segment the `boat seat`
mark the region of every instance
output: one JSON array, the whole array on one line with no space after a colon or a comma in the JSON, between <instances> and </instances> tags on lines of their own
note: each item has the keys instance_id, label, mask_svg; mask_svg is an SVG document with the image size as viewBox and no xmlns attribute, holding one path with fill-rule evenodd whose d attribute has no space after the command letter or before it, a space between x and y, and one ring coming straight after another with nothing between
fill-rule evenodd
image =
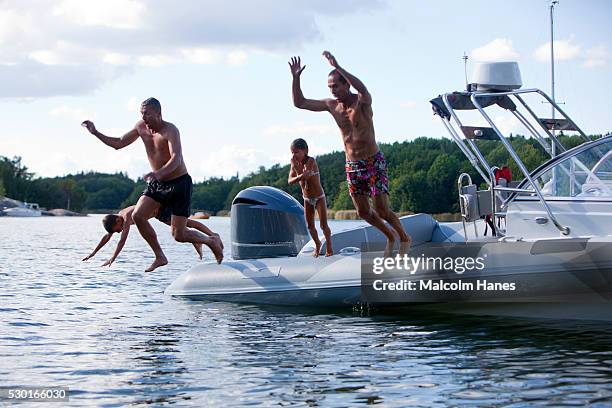
<instances>
[{"instance_id":1,"label":"boat seat","mask_svg":"<svg viewBox=\"0 0 612 408\"><path fill-rule=\"evenodd\" d=\"M361 248L362 244L374 244L378 243L385 244L386 238L378 229L368 224L350 230L332 233L333 254L338 254L343 248L352 247ZM412 238L414 245L432 241L433 233L438 223L430 214L415 214L401 217L400 221L407 232ZM314 248L314 244L312 240L303 247L298 256L303 255L311 255ZM321 254L324 254L326 249L326 243L322 240Z\"/></svg>"},{"instance_id":2,"label":"boat seat","mask_svg":"<svg viewBox=\"0 0 612 408\"><path fill-rule=\"evenodd\" d=\"M433 232L431 242L442 243L447 242L465 242L464 232L463 227L461 222L438 222Z\"/></svg>"}]
</instances>

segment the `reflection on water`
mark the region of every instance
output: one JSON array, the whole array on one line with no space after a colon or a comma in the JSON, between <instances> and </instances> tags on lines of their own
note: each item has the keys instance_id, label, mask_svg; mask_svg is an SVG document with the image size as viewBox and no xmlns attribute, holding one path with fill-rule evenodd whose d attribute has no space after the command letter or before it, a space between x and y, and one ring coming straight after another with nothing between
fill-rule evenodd
<instances>
[{"instance_id":1,"label":"reflection on water","mask_svg":"<svg viewBox=\"0 0 612 408\"><path fill-rule=\"evenodd\" d=\"M149 275L141 272L152 261L150 252L135 230L118 260L111 268L99 268L106 258L100 256L87 264L79 261L97 243L102 232L99 216L86 218L0 219L0 381L5 385L57 385L70 387L71 405L223 405L227 406L264 405L342 406L379 403L385 406L502 406L575 405L610 406L612 402L612 328L601 323L556 322L448 316L419 311L393 315L361 315L346 311L305 310L189 301L163 296L163 290L173 279L197 261L191 247L174 243L166 226L155 225L171 264ZM229 220L213 219L206 222L228 241ZM109 257L112 247L101 254Z\"/></svg>"}]
</instances>

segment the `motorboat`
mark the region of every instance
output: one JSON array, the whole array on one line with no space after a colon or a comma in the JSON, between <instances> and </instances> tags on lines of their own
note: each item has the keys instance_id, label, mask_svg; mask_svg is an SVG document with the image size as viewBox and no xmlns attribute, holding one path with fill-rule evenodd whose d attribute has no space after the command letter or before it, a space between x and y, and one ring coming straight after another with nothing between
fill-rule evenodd
<instances>
[{"instance_id":1,"label":"motorboat","mask_svg":"<svg viewBox=\"0 0 612 408\"><path fill-rule=\"evenodd\" d=\"M447 93L431 100L433 109L457 146L470 161L482 183L473 183L471 174L460 174L457 183L462 222L440 223L426 213L402 217L400 221L414 241L410 252L385 258L380 249L385 240L382 233L368 225L332 233L333 255L325 258L325 241L319 257L313 258L314 244L309 238L300 203L283 191L265 186L251 187L240 192L233 200L231 214L231 260L219 264L198 264L177 278L164 292L169 295L201 300L312 307L345 307L365 305L385 308L434 309L455 313L612 320L612 138L612 134L592 139L545 93L538 89L523 89L517 63L489 63L478 67L475 81L464 91ZM493 118L491 110L502 111L512 116L550 157L531 172ZM481 143L499 143L521 171L522 181L513 182L486 159L481 147ZM526 100L534 97L548 103L554 110L553 118L540 118ZM385 273L387 291L375 288L382 280L372 266L380 260L392 259ZM583 141L572 149L562 144L558 131L577 133ZM469 258L481 260L480 268L458 271L456 261ZM439 258L454 261L450 268L425 264L437 254ZM400 266L401 257L425 261L409 270ZM468 113L476 117L475 123L465 124L461 116Z\"/></svg>"},{"instance_id":2,"label":"motorboat","mask_svg":"<svg viewBox=\"0 0 612 408\"><path fill-rule=\"evenodd\" d=\"M42 212L39 207L38 203L30 203L24 202L22 206L6 209L4 210L4 214L8 216L17 217L38 217L42 216Z\"/></svg>"}]
</instances>

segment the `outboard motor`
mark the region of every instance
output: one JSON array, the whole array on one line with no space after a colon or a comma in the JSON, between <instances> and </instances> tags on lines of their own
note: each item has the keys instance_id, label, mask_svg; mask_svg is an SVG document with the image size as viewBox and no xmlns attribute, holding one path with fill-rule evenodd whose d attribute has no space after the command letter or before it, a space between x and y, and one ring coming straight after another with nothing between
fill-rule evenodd
<instances>
[{"instance_id":1,"label":"outboard motor","mask_svg":"<svg viewBox=\"0 0 612 408\"><path fill-rule=\"evenodd\" d=\"M240 191L232 202L231 213L231 250L232 256L235 260L273 257L296 256L302 248L310 239L306 225L302 205L289 194L276 188L265 186L256 186Z\"/></svg>"}]
</instances>

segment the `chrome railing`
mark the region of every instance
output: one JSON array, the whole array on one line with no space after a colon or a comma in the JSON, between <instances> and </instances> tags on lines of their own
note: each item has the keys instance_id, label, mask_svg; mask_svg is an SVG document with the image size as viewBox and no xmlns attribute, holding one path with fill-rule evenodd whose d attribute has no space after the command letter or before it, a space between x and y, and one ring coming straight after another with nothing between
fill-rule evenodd
<instances>
[{"instance_id":1,"label":"chrome railing","mask_svg":"<svg viewBox=\"0 0 612 408\"><path fill-rule=\"evenodd\" d=\"M502 193L528 194L537 196L549 218L558 230L564 235L570 234L570 227L561 225L553 213L541 190L531 176L524 163L479 102L479 98L507 96L516 98L533 119L544 131L550 140L561 153L567 150L555 135L547 127L521 97L520 94L536 93L545 98L586 141L591 141L588 137L551 98L539 89L524 89L504 92L469 92L470 100L474 107L486 121L520 169L528 183L533 189L521 189L496 185L495 176L492 168L474 141L469 138L463 139L455 129L451 120L461 129L463 125L449 100L449 94L442 95L442 100L451 117L440 116L445 127L462 152L490 187L492 208L491 214L493 225L496 225L496 218L503 214L499 209L503 209L508 202ZM528 131L549 155L553 157L553 150L551 144L539 133L534 125L517 109L509 109L515 117ZM496 197L500 197L502 205L498 206ZM458 187L460 192L462 179L460 177ZM464 221L464 229L467 239L467 233Z\"/></svg>"}]
</instances>

